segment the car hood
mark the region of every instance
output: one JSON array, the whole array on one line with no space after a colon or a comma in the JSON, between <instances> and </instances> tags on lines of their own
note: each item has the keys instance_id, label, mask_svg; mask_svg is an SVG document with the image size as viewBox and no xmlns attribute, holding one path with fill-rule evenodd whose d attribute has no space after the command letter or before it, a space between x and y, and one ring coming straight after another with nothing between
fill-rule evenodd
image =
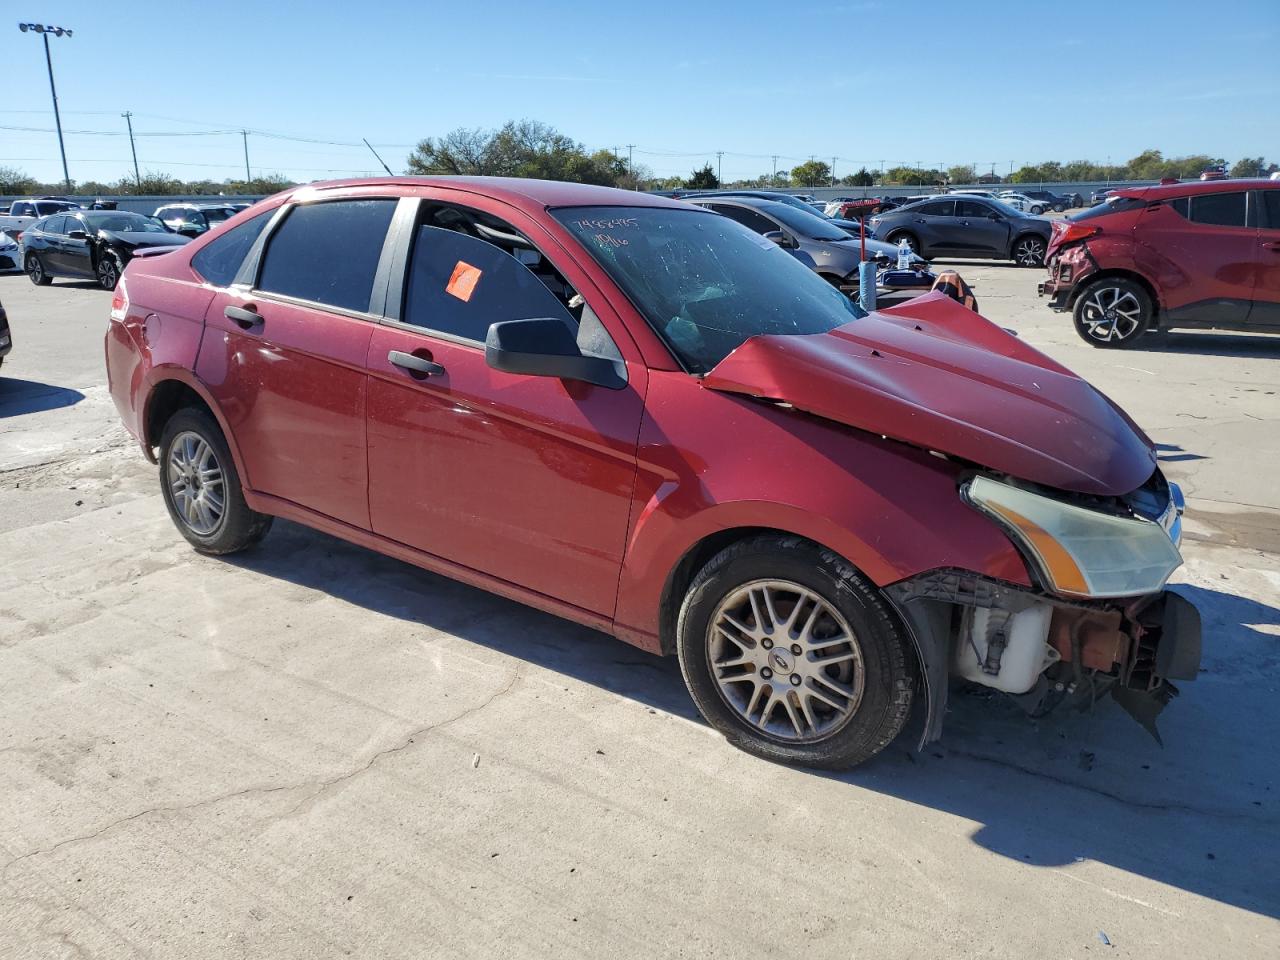
<instances>
[{"instance_id":1,"label":"car hood","mask_svg":"<svg viewBox=\"0 0 1280 960\"><path fill-rule=\"evenodd\" d=\"M106 239L122 242L132 247L180 246L189 242L189 238L176 234L165 234L143 231L109 231L103 230L98 234Z\"/></svg>"},{"instance_id":2,"label":"car hood","mask_svg":"<svg viewBox=\"0 0 1280 960\"><path fill-rule=\"evenodd\" d=\"M1133 491L1149 478L1157 465L1152 442L1115 404L1078 376L941 293L932 293L821 334L752 337L707 373L701 382L705 388L781 401L814 415L956 457L1036 484L1091 495L1119 496Z\"/></svg>"}]
</instances>

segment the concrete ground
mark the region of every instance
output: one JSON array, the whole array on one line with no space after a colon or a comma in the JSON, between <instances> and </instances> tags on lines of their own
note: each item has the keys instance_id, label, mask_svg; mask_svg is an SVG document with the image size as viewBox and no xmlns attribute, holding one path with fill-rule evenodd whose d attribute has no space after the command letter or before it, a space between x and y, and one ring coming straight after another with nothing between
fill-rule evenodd
<instances>
[{"instance_id":1,"label":"concrete ground","mask_svg":"<svg viewBox=\"0 0 1280 960\"><path fill-rule=\"evenodd\" d=\"M1163 749L1112 704L1032 722L1000 698L955 697L943 741L918 754L906 737L863 768L839 777L770 765L733 750L696 718L674 665L592 632L281 521L258 551L224 561L196 556L169 523L150 467L117 424L100 363L109 295L67 281L37 290L21 276L0 277L17 344L0 379L0 958L26 958L623 957L1274 957L1280 954L1280 485L1280 339L1179 333L1122 353L1093 350L1034 298L1038 271L961 262L986 314L1082 373L1126 407L1159 444L1164 468L1189 492L1185 562L1174 582L1205 614L1205 671L1162 716Z\"/></svg>"}]
</instances>

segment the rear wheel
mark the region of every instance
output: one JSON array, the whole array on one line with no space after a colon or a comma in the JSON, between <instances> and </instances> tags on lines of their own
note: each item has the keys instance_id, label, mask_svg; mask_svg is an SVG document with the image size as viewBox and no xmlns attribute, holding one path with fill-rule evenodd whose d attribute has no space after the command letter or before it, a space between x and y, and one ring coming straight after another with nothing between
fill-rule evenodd
<instances>
[{"instance_id":1,"label":"rear wheel","mask_svg":"<svg viewBox=\"0 0 1280 960\"><path fill-rule=\"evenodd\" d=\"M1075 303L1073 311L1074 325L1079 336L1093 346L1103 348L1125 348L1133 346L1149 329L1153 313L1152 301L1146 290L1139 283L1123 278L1103 278L1089 284L1082 290Z\"/></svg>"},{"instance_id":2,"label":"rear wheel","mask_svg":"<svg viewBox=\"0 0 1280 960\"><path fill-rule=\"evenodd\" d=\"M43 265L37 256L33 253L27 256L25 265L25 269L28 276L33 284L41 286L46 286L52 284L52 278L45 271Z\"/></svg>"},{"instance_id":3,"label":"rear wheel","mask_svg":"<svg viewBox=\"0 0 1280 960\"><path fill-rule=\"evenodd\" d=\"M701 715L734 745L765 759L822 768L843 769L868 760L895 739L909 717L918 671L916 657L898 621L879 591L836 555L798 537L766 536L740 542L721 552L697 575L684 598L677 627L680 668Z\"/></svg>"},{"instance_id":4,"label":"rear wheel","mask_svg":"<svg viewBox=\"0 0 1280 960\"><path fill-rule=\"evenodd\" d=\"M1019 238L1014 243L1012 252L1014 261L1020 266L1027 267L1038 267L1043 266L1047 246L1045 240L1039 236L1030 234Z\"/></svg>"},{"instance_id":5,"label":"rear wheel","mask_svg":"<svg viewBox=\"0 0 1280 960\"><path fill-rule=\"evenodd\" d=\"M1039 215L1043 214L1045 208L1041 205L1033 205L1030 209L1030 213L1033 215Z\"/></svg>"},{"instance_id":6,"label":"rear wheel","mask_svg":"<svg viewBox=\"0 0 1280 960\"><path fill-rule=\"evenodd\" d=\"M259 542L270 528L272 517L252 511L245 502L235 465L224 437L216 422L207 411L185 407L175 413L166 424L161 437L159 462L162 493L172 520L186 539L201 553L220 555L240 551Z\"/></svg>"}]
</instances>

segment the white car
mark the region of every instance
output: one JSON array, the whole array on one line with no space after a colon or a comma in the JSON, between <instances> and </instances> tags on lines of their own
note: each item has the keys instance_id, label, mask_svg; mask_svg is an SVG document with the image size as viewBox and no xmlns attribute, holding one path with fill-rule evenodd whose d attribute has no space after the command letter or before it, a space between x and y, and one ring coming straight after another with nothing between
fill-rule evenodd
<instances>
[{"instance_id":1,"label":"white car","mask_svg":"<svg viewBox=\"0 0 1280 960\"><path fill-rule=\"evenodd\" d=\"M1039 215L1044 213L1048 205L1043 201L1032 199L1024 194L1012 191L1008 191L998 194L997 199L1006 204L1013 207L1021 212Z\"/></svg>"},{"instance_id":2,"label":"white car","mask_svg":"<svg viewBox=\"0 0 1280 960\"><path fill-rule=\"evenodd\" d=\"M22 270L22 266L20 248L18 242L6 232L0 230L0 271Z\"/></svg>"}]
</instances>

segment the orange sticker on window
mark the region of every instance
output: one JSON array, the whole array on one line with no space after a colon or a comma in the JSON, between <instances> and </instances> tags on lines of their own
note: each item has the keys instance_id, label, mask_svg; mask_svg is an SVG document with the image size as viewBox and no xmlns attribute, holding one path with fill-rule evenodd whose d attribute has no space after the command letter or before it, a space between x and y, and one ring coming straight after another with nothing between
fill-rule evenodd
<instances>
[{"instance_id":1,"label":"orange sticker on window","mask_svg":"<svg viewBox=\"0 0 1280 960\"><path fill-rule=\"evenodd\" d=\"M446 287L447 293L465 302L469 302L482 275L482 270L461 260L456 263Z\"/></svg>"}]
</instances>

